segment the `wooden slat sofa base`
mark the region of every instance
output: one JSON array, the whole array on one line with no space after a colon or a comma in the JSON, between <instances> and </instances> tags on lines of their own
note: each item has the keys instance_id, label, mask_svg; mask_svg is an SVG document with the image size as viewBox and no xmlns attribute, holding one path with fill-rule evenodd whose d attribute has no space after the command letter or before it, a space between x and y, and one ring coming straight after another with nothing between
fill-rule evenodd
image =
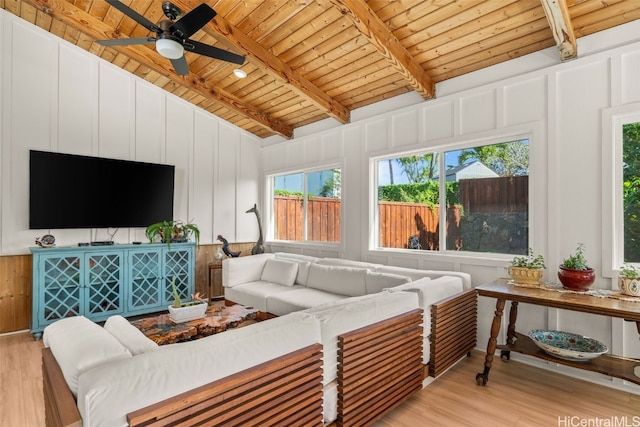
<instances>
[{"instance_id":1,"label":"wooden slat sofa base","mask_svg":"<svg viewBox=\"0 0 640 427\"><path fill-rule=\"evenodd\" d=\"M416 309L404 314L338 336L338 418L336 422L337 426L358 426L369 425L379 419L386 413L404 401L408 397L422 388L422 309Z\"/></svg>"},{"instance_id":2,"label":"wooden slat sofa base","mask_svg":"<svg viewBox=\"0 0 640 427\"><path fill-rule=\"evenodd\" d=\"M322 426L322 345L316 344L288 354L149 406L128 414L127 419L130 426L200 425L251 426L293 425L302 426ZM45 401L54 403L46 408L47 426L80 426L82 422L73 397L63 378L61 384L56 377L56 371L62 376L60 369L49 349L43 349L43 371L45 379ZM72 400L73 406L59 407L57 402L61 395ZM54 386L48 388L46 379L53 377Z\"/></svg>"},{"instance_id":3,"label":"wooden slat sofa base","mask_svg":"<svg viewBox=\"0 0 640 427\"><path fill-rule=\"evenodd\" d=\"M477 293L474 288L460 293L435 303L431 307L430 355L428 369L428 376L437 377L475 348L477 336Z\"/></svg>"}]
</instances>

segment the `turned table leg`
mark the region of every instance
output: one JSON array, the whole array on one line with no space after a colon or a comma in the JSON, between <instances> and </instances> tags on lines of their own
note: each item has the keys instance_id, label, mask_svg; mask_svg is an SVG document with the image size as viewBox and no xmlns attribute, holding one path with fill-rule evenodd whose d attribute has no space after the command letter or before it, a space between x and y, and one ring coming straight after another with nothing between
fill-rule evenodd
<instances>
[{"instance_id":1,"label":"turned table leg","mask_svg":"<svg viewBox=\"0 0 640 427\"><path fill-rule=\"evenodd\" d=\"M495 312L491 327L490 336L487 345L487 350L485 359L484 370L476 375L476 383L483 386L488 382L488 376L492 363L497 344L497 337L500 329L503 312L505 304L505 299L497 299Z\"/></svg>"},{"instance_id":2,"label":"turned table leg","mask_svg":"<svg viewBox=\"0 0 640 427\"><path fill-rule=\"evenodd\" d=\"M518 301L512 301L511 304L509 318L509 322L507 332L507 336L506 345L513 345L515 341L515 334L516 336L515 327L517 318L518 306ZM510 350L502 350L500 356L503 361L507 361L510 360Z\"/></svg>"}]
</instances>

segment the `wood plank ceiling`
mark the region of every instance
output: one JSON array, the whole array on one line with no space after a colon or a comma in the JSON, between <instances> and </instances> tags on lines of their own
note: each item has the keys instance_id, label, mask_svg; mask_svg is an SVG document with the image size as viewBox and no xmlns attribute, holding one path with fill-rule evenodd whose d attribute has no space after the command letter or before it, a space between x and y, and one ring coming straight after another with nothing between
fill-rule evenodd
<instances>
[{"instance_id":1,"label":"wood plank ceiling","mask_svg":"<svg viewBox=\"0 0 640 427\"><path fill-rule=\"evenodd\" d=\"M186 13L204 1L217 12L217 16L190 38L248 57L242 67L189 52L185 53L191 74L184 76L176 75L170 62L155 51L153 44L116 47L100 46L94 40L154 36L148 30L102 0L0 0L0 7L262 138L274 135L290 138L295 128L330 117L344 123L348 122L351 110L414 90L426 99L434 97L436 83L556 45L559 49L558 60L568 60L580 55L575 39L640 18L639 0L266 0L173 0ZM154 23L164 18L160 0L123 0L125 4ZM241 68L249 75L241 80L233 74L234 68Z\"/></svg>"}]
</instances>

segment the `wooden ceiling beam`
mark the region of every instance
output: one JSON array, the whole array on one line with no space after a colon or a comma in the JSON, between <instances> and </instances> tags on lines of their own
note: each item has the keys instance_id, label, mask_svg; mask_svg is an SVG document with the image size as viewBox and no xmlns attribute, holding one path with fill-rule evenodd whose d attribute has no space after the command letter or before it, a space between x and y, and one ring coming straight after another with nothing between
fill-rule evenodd
<instances>
[{"instance_id":1,"label":"wooden ceiling beam","mask_svg":"<svg viewBox=\"0 0 640 427\"><path fill-rule=\"evenodd\" d=\"M553 34L554 39L559 50L562 62L563 61L577 58L577 43L567 5L566 0L540 0L541 3Z\"/></svg>"},{"instance_id":2,"label":"wooden ceiling beam","mask_svg":"<svg viewBox=\"0 0 640 427\"><path fill-rule=\"evenodd\" d=\"M211 36L221 35L243 53L254 66L267 71L272 76L288 85L298 95L310 101L327 114L342 123L347 123L350 119L350 111L311 82L291 68L290 66L239 29L229 23L222 15L217 16L202 29L206 30L212 29L216 32ZM200 4L202 0L172 0L174 4L184 10L191 10Z\"/></svg>"},{"instance_id":3,"label":"wooden ceiling beam","mask_svg":"<svg viewBox=\"0 0 640 427\"><path fill-rule=\"evenodd\" d=\"M349 18L355 26L367 39L387 60L390 65L422 96L426 99L435 97L435 86L434 82L425 71L400 42L386 25L367 4L364 0L329 0L345 16Z\"/></svg>"},{"instance_id":4,"label":"wooden ceiling beam","mask_svg":"<svg viewBox=\"0 0 640 427\"><path fill-rule=\"evenodd\" d=\"M293 134L293 128L248 104L219 88L210 86L191 75L183 77L176 75L168 60L161 57L155 50L144 47L122 46L112 46L111 48L123 53L160 74L168 77L178 85L184 86L208 98L213 98L227 108L252 120L263 127L290 139ZM117 29L113 28L64 0L27 0L40 10L87 35L95 39L113 39L119 37ZM162 60L168 65L161 65Z\"/></svg>"}]
</instances>

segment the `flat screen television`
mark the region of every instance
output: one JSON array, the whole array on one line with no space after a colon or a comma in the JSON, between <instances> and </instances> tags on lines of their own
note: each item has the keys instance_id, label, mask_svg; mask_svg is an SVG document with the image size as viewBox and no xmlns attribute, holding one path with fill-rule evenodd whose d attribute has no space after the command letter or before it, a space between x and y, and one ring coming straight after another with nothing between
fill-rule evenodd
<instances>
[{"instance_id":1,"label":"flat screen television","mask_svg":"<svg viewBox=\"0 0 640 427\"><path fill-rule=\"evenodd\" d=\"M175 166L41 151L30 150L29 229L42 229L144 227L160 221L173 219L174 184Z\"/></svg>"}]
</instances>

